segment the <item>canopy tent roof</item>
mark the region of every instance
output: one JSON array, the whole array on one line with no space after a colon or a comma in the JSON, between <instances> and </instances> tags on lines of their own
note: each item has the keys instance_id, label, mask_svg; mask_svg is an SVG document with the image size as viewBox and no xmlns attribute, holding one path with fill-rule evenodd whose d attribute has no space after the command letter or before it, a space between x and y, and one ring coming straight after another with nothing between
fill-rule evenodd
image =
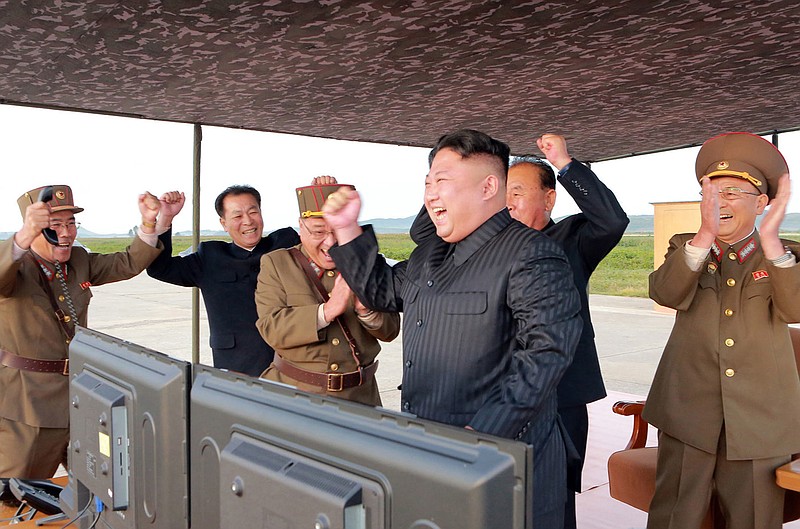
<instances>
[{"instance_id":1,"label":"canopy tent roof","mask_svg":"<svg viewBox=\"0 0 800 529\"><path fill-rule=\"evenodd\" d=\"M352 140L431 146L442 133L464 127L477 128L509 143L515 153L532 151L535 135L548 131L566 134L576 155L594 161L700 143L720 131L743 130L760 133L800 129L800 8L796 0L693 0L671 1L612 0L554 1L532 0L277 0L228 2L219 0L0 0L0 102L73 109L157 119Z\"/></svg>"}]
</instances>

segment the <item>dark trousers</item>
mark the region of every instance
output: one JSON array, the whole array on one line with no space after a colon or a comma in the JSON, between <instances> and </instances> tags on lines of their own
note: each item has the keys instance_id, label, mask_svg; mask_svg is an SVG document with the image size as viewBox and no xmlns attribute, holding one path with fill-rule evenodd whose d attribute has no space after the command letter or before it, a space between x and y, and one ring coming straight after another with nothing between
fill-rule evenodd
<instances>
[{"instance_id":1,"label":"dark trousers","mask_svg":"<svg viewBox=\"0 0 800 529\"><path fill-rule=\"evenodd\" d=\"M564 427L579 457L568 462L567 475L567 500L565 505L564 524L565 529L576 529L575 494L581 491L581 476L586 452L588 433L588 413L586 404L571 407L559 408L558 412Z\"/></svg>"}]
</instances>

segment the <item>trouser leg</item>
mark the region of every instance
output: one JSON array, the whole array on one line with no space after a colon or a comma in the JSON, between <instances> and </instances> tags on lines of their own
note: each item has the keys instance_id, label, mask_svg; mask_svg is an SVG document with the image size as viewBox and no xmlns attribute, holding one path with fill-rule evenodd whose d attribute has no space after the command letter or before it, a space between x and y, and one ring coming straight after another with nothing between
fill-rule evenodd
<instances>
[{"instance_id":1,"label":"trouser leg","mask_svg":"<svg viewBox=\"0 0 800 529\"><path fill-rule=\"evenodd\" d=\"M533 478L533 527L552 528L563 528L563 523L566 495L566 455L564 441L559 427L554 423L551 431L544 443L534 447Z\"/></svg>"},{"instance_id":2,"label":"trouser leg","mask_svg":"<svg viewBox=\"0 0 800 529\"><path fill-rule=\"evenodd\" d=\"M66 463L66 450L69 440L69 428L45 428L32 426L0 417L0 477L16 477L30 479L46 479L52 477L58 468L59 464Z\"/></svg>"},{"instance_id":3,"label":"trouser leg","mask_svg":"<svg viewBox=\"0 0 800 529\"><path fill-rule=\"evenodd\" d=\"M775 469L790 460L790 456L752 460L728 461L725 439L722 435L720 442L715 480L720 507L726 520L726 529L781 529L783 521L784 490L777 485L775 479Z\"/></svg>"},{"instance_id":4,"label":"trouser leg","mask_svg":"<svg viewBox=\"0 0 800 529\"><path fill-rule=\"evenodd\" d=\"M687 445L660 431L659 441L655 493L649 509L647 529L695 529L699 528L709 508L712 489L712 482L717 455L707 453Z\"/></svg>"},{"instance_id":5,"label":"trouser leg","mask_svg":"<svg viewBox=\"0 0 800 529\"><path fill-rule=\"evenodd\" d=\"M586 404L558 409L563 425L579 456L577 460L568 461L567 478L567 493L564 518L564 529L576 529L575 494L581 490L581 476L585 458L588 435L588 413Z\"/></svg>"}]
</instances>

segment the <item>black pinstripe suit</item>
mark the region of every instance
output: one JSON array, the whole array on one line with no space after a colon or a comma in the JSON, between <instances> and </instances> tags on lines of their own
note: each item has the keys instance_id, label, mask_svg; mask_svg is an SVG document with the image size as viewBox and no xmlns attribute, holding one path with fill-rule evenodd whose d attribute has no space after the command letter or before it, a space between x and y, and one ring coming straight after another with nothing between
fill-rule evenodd
<instances>
[{"instance_id":1,"label":"black pinstripe suit","mask_svg":"<svg viewBox=\"0 0 800 529\"><path fill-rule=\"evenodd\" d=\"M402 409L428 419L528 442L534 446L534 521L543 521L542 515L563 516L566 487L564 443L556 421L556 386L571 360L581 330L580 303L565 256L554 241L512 219L504 208L464 239L453 246L433 236L415 249L409 260L390 268L377 253L377 242L369 226L360 237L343 246L330 249L338 268L362 301L372 309L403 312L404 371L402 393ZM536 527L551 527L549 520Z\"/></svg>"}]
</instances>

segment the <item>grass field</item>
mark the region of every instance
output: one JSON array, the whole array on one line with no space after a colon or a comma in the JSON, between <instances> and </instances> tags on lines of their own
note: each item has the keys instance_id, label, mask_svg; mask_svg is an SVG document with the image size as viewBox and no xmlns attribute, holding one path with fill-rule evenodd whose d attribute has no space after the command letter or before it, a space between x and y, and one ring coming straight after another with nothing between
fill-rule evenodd
<instances>
[{"instance_id":1,"label":"grass field","mask_svg":"<svg viewBox=\"0 0 800 529\"><path fill-rule=\"evenodd\" d=\"M620 243L599 266L593 275L590 285L590 293L601 294L637 297L647 297L647 277L653 269L653 237L645 235L624 236ZM404 260L409 256L415 245L407 234L379 234L378 239L381 250L387 257L398 260ZM131 240L127 238L83 238L79 241L96 253L109 253L123 250ZM174 236L173 241L173 256L191 246L191 236ZM201 240L212 240L221 239L220 237L201 237Z\"/></svg>"},{"instance_id":2,"label":"grass field","mask_svg":"<svg viewBox=\"0 0 800 529\"><path fill-rule=\"evenodd\" d=\"M648 276L653 270L654 254L653 241L653 235L625 235L620 242L600 264L593 274L589 286L590 293L635 297L648 297Z\"/></svg>"}]
</instances>

